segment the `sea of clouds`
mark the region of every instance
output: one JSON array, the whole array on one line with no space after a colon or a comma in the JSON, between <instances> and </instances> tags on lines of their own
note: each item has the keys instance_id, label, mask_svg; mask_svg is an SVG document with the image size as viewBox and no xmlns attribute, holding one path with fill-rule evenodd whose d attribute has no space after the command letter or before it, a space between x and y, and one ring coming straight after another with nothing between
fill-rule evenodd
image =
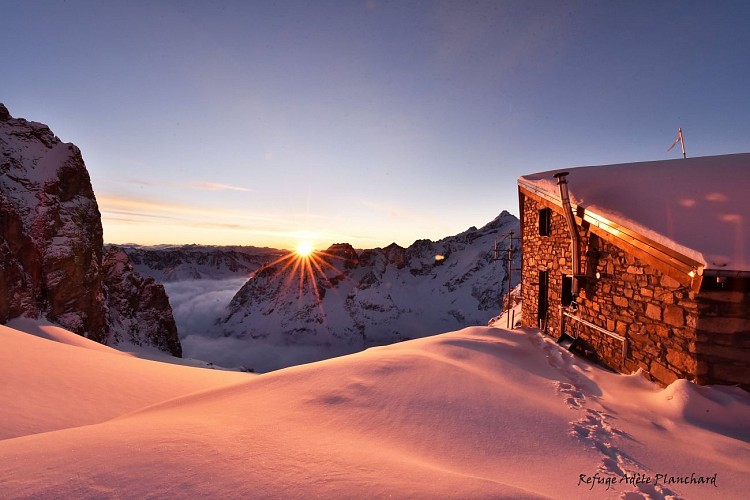
<instances>
[{"instance_id":1,"label":"sea of clouds","mask_svg":"<svg viewBox=\"0 0 750 500\"><path fill-rule=\"evenodd\" d=\"M202 360L224 368L247 370L261 372L349 353L325 350L312 346L285 345L281 346L247 338L240 338L243 332L227 332L219 320L226 312L226 308L235 294L247 282L246 277L220 280L194 280L163 283L170 302L182 345L184 358Z\"/></svg>"}]
</instances>

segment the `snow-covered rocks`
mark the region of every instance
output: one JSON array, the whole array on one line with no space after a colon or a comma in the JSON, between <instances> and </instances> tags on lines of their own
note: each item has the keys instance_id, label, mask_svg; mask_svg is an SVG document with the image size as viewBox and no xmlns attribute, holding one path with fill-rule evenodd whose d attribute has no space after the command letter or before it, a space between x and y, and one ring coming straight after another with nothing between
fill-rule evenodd
<instances>
[{"instance_id":1,"label":"snow-covered rocks","mask_svg":"<svg viewBox=\"0 0 750 500\"><path fill-rule=\"evenodd\" d=\"M140 345L151 345L181 358L182 351L175 322L170 304L163 285L156 282L152 277L144 277L135 272L126 253L111 246L105 256L103 266L104 279L111 330L112 343L119 343L124 340Z\"/></svg>"},{"instance_id":2,"label":"snow-covered rocks","mask_svg":"<svg viewBox=\"0 0 750 500\"><path fill-rule=\"evenodd\" d=\"M99 341L105 340L107 331L104 305L101 292L102 229L98 207L80 151L74 145L64 143L52 133L46 125L8 117L0 122L0 245L3 267L9 270L10 277L3 279L3 295L9 298L0 307L0 323L20 314L37 316L41 314L77 332Z\"/></svg>"},{"instance_id":3,"label":"snow-covered rocks","mask_svg":"<svg viewBox=\"0 0 750 500\"><path fill-rule=\"evenodd\" d=\"M63 143L46 125L12 117L3 105L0 109L0 270L0 324L19 316L44 317L89 338L103 343L117 341L122 323L116 314L123 310L120 302L128 302L142 319L149 317L171 318L171 310L166 302L143 300L141 288L134 297L113 282L112 293L107 295L104 282L102 229L100 212L80 150L73 144ZM174 346L169 333L161 323L138 327L154 330L148 342L174 353L179 353L179 341ZM116 297L116 302L109 307L107 297ZM143 281L140 277L130 276L134 282ZM127 338L140 343L140 338ZM166 332L167 337L155 340Z\"/></svg>"}]
</instances>

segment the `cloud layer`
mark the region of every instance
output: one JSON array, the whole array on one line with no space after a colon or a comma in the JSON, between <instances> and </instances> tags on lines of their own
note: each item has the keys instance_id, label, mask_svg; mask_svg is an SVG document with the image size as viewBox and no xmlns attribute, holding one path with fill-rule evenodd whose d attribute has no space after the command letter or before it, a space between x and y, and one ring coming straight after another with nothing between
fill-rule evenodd
<instances>
[{"instance_id":1,"label":"cloud layer","mask_svg":"<svg viewBox=\"0 0 750 500\"><path fill-rule=\"evenodd\" d=\"M289 366L349 353L348 351L321 350L320 348L305 346L285 346L281 350L277 344L267 344L246 338L224 337L221 329L217 322L234 295L245 282L245 277L226 280L198 280L164 283L170 301L182 344L184 357L206 361L222 367L244 369L250 369L257 372L263 372L277 366Z\"/></svg>"}]
</instances>

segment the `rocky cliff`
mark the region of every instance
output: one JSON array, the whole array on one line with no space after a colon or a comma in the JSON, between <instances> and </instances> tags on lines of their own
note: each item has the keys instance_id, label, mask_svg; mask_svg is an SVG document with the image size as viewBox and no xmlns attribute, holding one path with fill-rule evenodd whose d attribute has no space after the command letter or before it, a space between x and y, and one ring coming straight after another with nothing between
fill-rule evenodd
<instances>
[{"instance_id":1,"label":"rocky cliff","mask_svg":"<svg viewBox=\"0 0 750 500\"><path fill-rule=\"evenodd\" d=\"M80 151L76 146L62 142L46 125L12 117L5 106L0 103L0 324L18 316L44 317L82 335L102 343L112 343L121 340L140 340L118 330L120 323L109 312L119 310L119 304L108 304L108 297L121 297L120 292L108 294L107 289L116 290L120 281L107 283L103 253L101 217L88 174ZM158 314L171 314L171 310L156 302L145 301L139 306L160 308ZM174 354L180 353L171 340L152 344L161 347L172 345L168 350Z\"/></svg>"},{"instance_id":2,"label":"rocky cliff","mask_svg":"<svg viewBox=\"0 0 750 500\"><path fill-rule=\"evenodd\" d=\"M151 345L181 358L182 351L175 322L167 295L162 284L158 283L151 277L144 277L134 271L132 263L125 252L115 247L109 247L105 255L102 267L105 287L105 296L108 307L108 315L113 341L119 343L124 340L140 345Z\"/></svg>"}]
</instances>

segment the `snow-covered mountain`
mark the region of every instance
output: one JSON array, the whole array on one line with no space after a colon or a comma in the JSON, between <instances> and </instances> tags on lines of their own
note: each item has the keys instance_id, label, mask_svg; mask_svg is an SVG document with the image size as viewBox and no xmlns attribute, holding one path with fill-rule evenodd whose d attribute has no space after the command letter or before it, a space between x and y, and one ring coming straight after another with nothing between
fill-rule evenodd
<instances>
[{"instance_id":1,"label":"snow-covered mountain","mask_svg":"<svg viewBox=\"0 0 750 500\"><path fill-rule=\"evenodd\" d=\"M384 248L357 251L348 244L337 244L306 259L288 254L257 271L236 294L220 324L222 337L244 340L244 348L234 349L234 363L261 371L361 350L371 346L387 344L472 325L483 325L500 311L502 297L507 291L506 256L512 230L518 236L518 218L505 212L481 229L472 228L460 234L437 241L419 240L407 248L392 244ZM520 268L520 252L515 251L513 267ZM513 273L512 287L518 282L518 273Z\"/></svg>"},{"instance_id":2,"label":"snow-covered mountain","mask_svg":"<svg viewBox=\"0 0 750 500\"><path fill-rule=\"evenodd\" d=\"M110 253L111 261L103 256L101 216L80 150L75 145L62 142L46 125L12 117L5 106L0 103L0 324L19 316L44 317L101 343L116 343L123 340L153 345L179 356L181 351L170 307L162 286L139 276L123 262L124 254ZM160 318L160 321L142 321L135 327L126 325L121 319L124 313L142 320ZM164 328L171 320L172 328Z\"/></svg>"},{"instance_id":3,"label":"snow-covered mountain","mask_svg":"<svg viewBox=\"0 0 750 500\"><path fill-rule=\"evenodd\" d=\"M168 245L147 246L133 245L116 245L128 255L135 269L141 274L155 278L158 282L169 282L208 279L214 280L247 277L264 265L284 255L287 251L264 247L240 246Z\"/></svg>"}]
</instances>

